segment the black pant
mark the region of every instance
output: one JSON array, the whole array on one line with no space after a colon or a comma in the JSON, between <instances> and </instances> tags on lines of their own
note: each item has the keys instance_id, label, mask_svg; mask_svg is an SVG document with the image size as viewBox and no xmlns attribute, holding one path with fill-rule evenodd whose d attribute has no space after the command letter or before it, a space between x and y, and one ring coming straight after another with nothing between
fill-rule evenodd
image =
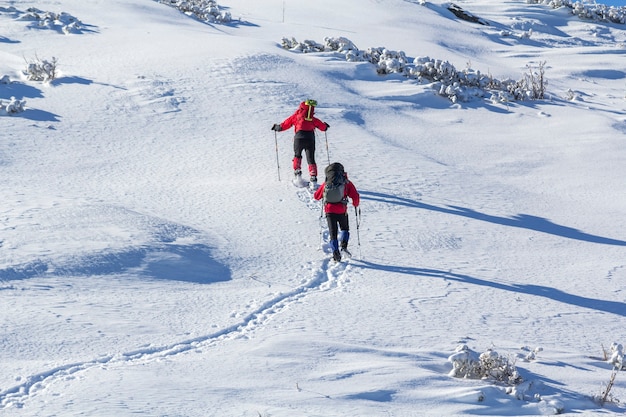
<instances>
[{"instance_id":1,"label":"black pant","mask_svg":"<svg viewBox=\"0 0 626 417\"><path fill-rule=\"evenodd\" d=\"M348 214L346 213L342 214L328 213L326 215L328 227L330 235L330 240L338 240L338 230L349 232L349 223Z\"/></svg>"},{"instance_id":2,"label":"black pant","mask_svg":"<svg viewBox=\"0 0 626 417\"><path fill-rule=\"evenodd\" d=\"M314 132L305 132L301 131L297 132L294 138L294 154L295 158L302 158L302 152L304 151L306 156L307 164L310 165L315 165L315 136Z\"/></svg>"}]
</instances>

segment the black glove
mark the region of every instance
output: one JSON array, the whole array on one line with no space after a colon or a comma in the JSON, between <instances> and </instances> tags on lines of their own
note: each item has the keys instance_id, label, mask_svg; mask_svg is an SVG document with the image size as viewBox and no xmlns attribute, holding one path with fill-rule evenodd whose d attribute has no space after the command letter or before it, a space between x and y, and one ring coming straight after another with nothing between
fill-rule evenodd
<instances>
[{"instance_id":1,"label":"black glove","mask_svg":"<svg viewBox=\"0 0 626 417\"><path fill-rule=\"evenodd\" d=\"M271 130L279 132L282 130L280 124L274 124L271 129Z\"/></svg>"},{"instance_id":2,"label":"black glove","mask_svg":"<svg viewBox=\"0 0 626 417\"><path fill-rule=\"evenodd\" d=\"M327 123L325 121L324 123L326 127L326 129L327 129L331 126Z\"/></svg>"}]
</instances>

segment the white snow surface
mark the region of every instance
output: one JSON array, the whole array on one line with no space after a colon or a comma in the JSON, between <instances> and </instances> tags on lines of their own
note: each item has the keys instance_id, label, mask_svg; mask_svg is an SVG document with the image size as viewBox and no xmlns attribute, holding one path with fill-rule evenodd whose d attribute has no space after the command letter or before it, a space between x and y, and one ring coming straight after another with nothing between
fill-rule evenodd
<instances>
[{"instance_id":1,"label":"white snow surface","mask_svg":"<svg viewBox=\"0 0 626 417\"><path fill-rule=\"evenodd\" d=\"M219 5L234 18L227 24L200 21L153 0L27 0L0 2L0 77L7 74L12 82L0 85L0 99L25 101L24 112L0 115L0 416L173 416L328 417L338 416L567 415L622 415L626 410L626 375L618 372L606 403L597 400L610 380L614 365L609 346L626 343L626 69L626 26L578 19L565 9L518 1L459 0L455 4L490 23L484 26L457 19L444 2L411 0L223 0ZM345 37L361 49L384 47L414 58L426 56L502 78L518 79L544 61L547 88L545 100L494 102L486 97L456 104L441 96L428 82L395 74L380 76L369 62L347 62L339 52L299 53L281 48L282 37L323 43L324 37ZM336 264L329 260L318 202L291 184L292 131L275 134L269 128L288 117L306 97L318 100L316 115L331 125L327 133L317 132L317 161L321 170L330 161L342 162L362 197L360 217L350 208L352 260ZM524 382L513 386L492 380L453 377L450 358L461 344L479 354L490 349L511 360ZM18 17L30 7L76 17L82 29L71 32ZM27 81L23 74L27 60L58 58L58 76L50 82Z\"/></svg>"}]
</instances>

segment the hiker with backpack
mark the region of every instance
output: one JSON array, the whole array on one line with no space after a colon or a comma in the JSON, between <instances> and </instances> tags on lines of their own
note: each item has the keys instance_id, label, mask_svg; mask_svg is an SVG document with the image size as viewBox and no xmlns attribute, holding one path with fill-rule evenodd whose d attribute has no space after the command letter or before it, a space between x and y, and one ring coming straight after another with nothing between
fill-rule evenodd
<instances>
[{"instance_id":1,"label":"hiker with backpack","mask_svg":"<svg viewBox=\"0 0 626 417\"><path fill-rule=\"evenodd\" d=\"M315 160L315 128L325 132L329 128L329 124L322 121L314 116L315 107L318 103L314 100L308 99L300 103L299 108L289 117L279 124L274 124L271 129L277 132L283 131L293 126L295 131L294 140L294 153L293 164L294 174L298 182L302 182L301 179L302 152L304 151L306 156L311 186L314 190L317 180L317 166Z\"/></svg>"},{"instance_id":2,"label":"hiker with backpack","mask_svg":"<svg viewBox=\"0 0 626 417\"><path fill-rule=\"evenodd\" d=\"M333 259L337 262L341 261L343 254L349 257L351 255L347 248L350 235L349 228L349 221L347 211L348 199L351 199L354 207L358 207L360 202L360 196L354 184L349 180L342 164L335 162L326 167L325 172L325 182L318 188L314 194L315 200L323 200L323 208L326 215L330 237L330 245L333 251Z\"/></svg>"}]
</instances>

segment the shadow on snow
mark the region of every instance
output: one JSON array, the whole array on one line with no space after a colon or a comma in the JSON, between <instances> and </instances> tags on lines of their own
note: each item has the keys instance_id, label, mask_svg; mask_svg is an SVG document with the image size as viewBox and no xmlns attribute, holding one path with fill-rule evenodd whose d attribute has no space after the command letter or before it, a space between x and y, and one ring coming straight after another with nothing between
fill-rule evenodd
<instances>
[{"instance_id":1,"label":"shadow on snow","mask_svg":"<svg viewBox=\"0 0 626 417\"><path fill-rule=\"evenodd\" d=\"M518 214L511 217L503 217L486 214L467 208L456 206L437 206L409 199L381 193L366 191L361 191L361 199L422 209L465 217L473 219L501 225L526 229L571 239L601 244L621 246L626 246L626 241L603 237L586 233L570 227L559 225L541 217L525 214Z\"/></svg>"},{"instance_id":2,"label":"shadow on snow","mask_svg":"<svg viewBox=\"0 0 626 417\"><path fill-rule=\"evenodd\" d=\"M354 267L379 270L390 272L424 277L441 278L448 281L455 281L498 289L517 293L543 297L549 299L559 302L589 309L610 313L626 317L626 303L595 299L567 293L557 289L549 287L537 285L513 284L505 284L481 279L461 274L454 273L447 271L433 269L397 266L380 264L367 261L359 260L352 263Z\"/></svg>"},{"instance_id":3,"label":"shadow on snow","mask_svg":"<svg viewBox=\"0 0 626 417\"><path fill-rule=\"evenodd\" d=\"M216 261L212 256L212 248L204 244L179 245L175 244L165 244L146 248L140 247L118 252L99 253L82 257L60 265L56 265L39 260L17 267L11 267L0 270L0 282L28 279L43 275L56 276L85 276L123 274L128 273L151 279L170 280L206 284L231 280L231 272L226 266Z\"/></svg>"}]
</instances>

